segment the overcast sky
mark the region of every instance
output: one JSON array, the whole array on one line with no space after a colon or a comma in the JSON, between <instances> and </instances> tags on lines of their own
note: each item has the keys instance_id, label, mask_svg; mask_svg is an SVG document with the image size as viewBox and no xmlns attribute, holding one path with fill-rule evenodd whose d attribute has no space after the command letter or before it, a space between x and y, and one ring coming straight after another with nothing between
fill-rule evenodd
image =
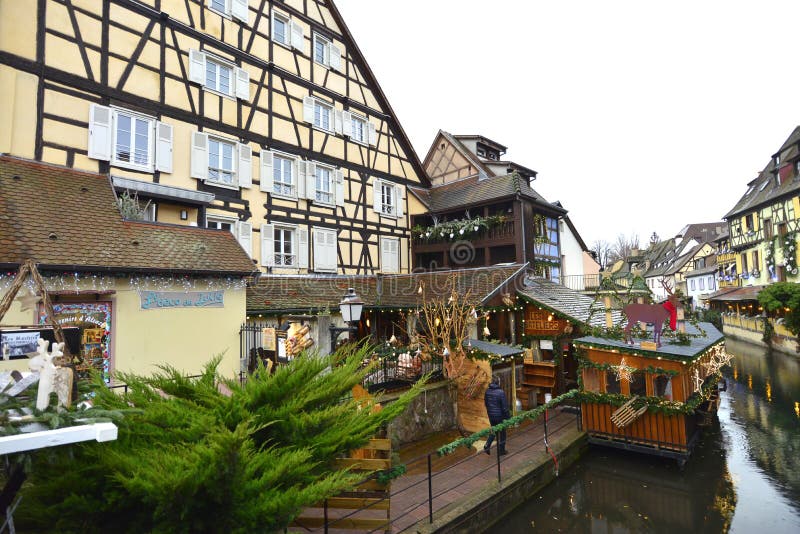
<instances>
[{"instance_id":1,"label":"overcast sky","mask_svg":"<svg viewBox=\"0 0 800 534\"><path fill-rule=\"evenodd\" d=\"M639 233L644 245L655 230L662 238L675 235L686 223L719 221L746 190L746 186L800 122L800 0L719 1L515 0L334 0L422 161L439 128L454 134L481 134L508 147L506 158L539 172L534 188L550 201L561 200L588 246L598 239L613 241L619 233Z\"/></svg>"}]
</instances>

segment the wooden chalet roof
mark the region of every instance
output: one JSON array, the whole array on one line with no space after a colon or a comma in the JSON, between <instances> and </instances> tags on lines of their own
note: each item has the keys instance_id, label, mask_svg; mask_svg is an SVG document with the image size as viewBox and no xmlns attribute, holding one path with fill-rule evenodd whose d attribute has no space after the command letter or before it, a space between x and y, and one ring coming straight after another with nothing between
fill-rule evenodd
<instances>
[{"instance_id":1,"label":"wooden chalet roof","mask_svg":"<svg viewBox=\"0 0 800 534\"><path fill-rule=\"evenodd\" d=\"M517 288L517 293L526 299L534 302L570 318L574 321L586 325L599 327L605 326L605 312L602 303L596 302L594 298L546 279L537 277L526 277L524 286ZM623 318L621 310L612 310L612 319L615 324L620 324Z\"/></svg>"},{"instance_id":2,"label":"wooden chalet roof","mask_svg":"<svg viewBox=\"0 0 800 534\"><path fill-rule=\"evenodd\" d=\"M642 349L637 343L631 346L621 339L612 339L593 336L586 336L574 340L574 344L581 347L606 348L623 352L629 352L633 351L649 358L655 358L659 356L665 356L675 359L691 361L705 353L708 349L724 340L723 334L710 323L699 323L700 330L688 322L686 328L686 333L693 335L688 345L669 344L667 339L662 338L662 346L655 351ZM650 328L651 335L650 340L652 340L652 329Z\"/></svg>"},{"instance_id":3,"label":"wooden chalet roof","mask_svg":"<svg viewBox=\"0 0 800 534\"><path fill-rule=\"evenodd\" d=\"M782 184L775 177L778 170L775 163L775 156L780 156L779 168L788 165L800 158L800 126L797 126L779 150L756 178L747 184L748 188L745 193L728 213L723 218L728 219L754 210L779 198L792 196L800 190L800 182L797 178L785 180Z\"/></svg>"},{"instance_id":4,"label":"wooden chalet roof","mask_svg":"<svg viewBox=\"0 0 800 534\"><path fill-rule=\"evenodd\" d=\"M163 224L126 221L121 216L109 177L102 175L6 156L0 156L0 265L16 266L30 258L43 267L73 270L101 270L250 275L255 271L254 264L230 232Z\"/></svg>"},{"instance_id":5,"label":"wooden chalet roof","mask_svg":"<svg viewBox=\"0 0 800 534\"><path fill-rule=\"evenodd\" d=\"M422 284L425 299L447 298L453 283L460 294L470 293L471 303L477 306L485 304L503 288L514 283L517 276L523 272L527 265L514 264L480 268L393 275L334 276L261 276L256 284L247 289L247 313L299 312L313 310L336 310L347 289L352 287L367 307L380 308L392 308L415 307L421 305L423 296L417 291Z\"/></svg>"}]
</instances>

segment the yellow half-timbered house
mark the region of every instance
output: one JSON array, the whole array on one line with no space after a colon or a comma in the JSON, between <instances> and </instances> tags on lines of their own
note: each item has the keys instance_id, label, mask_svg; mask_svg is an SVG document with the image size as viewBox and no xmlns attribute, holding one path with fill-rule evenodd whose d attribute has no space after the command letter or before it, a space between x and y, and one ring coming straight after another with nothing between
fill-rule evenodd
<instances>
[{"instance_id":1,"label":"yellow half-timbered house","mask_svg":"<svg viewBox=\"0 0 800 534\"><path fill-rule=\"evenodd\" d=\"M261 270L276 274L334 273L345 274L403 273L409 271L409 209L419 204L407 194L407 186L428 186L424 171L387 100L332 1L325 0L0 0L0 153L109 175L117 192L127 190L147 206L147 218L159 223L194 225L231 231Z\"/></svg>"}]
</instances>

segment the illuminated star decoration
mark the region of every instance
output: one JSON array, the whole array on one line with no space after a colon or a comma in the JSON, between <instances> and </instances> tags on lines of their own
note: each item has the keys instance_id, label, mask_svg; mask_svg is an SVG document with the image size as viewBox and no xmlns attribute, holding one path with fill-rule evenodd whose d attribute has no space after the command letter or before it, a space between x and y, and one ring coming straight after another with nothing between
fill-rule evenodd
<instances>
[{"instance_id":1,"label":"illuminated star decoration","mask_svg":"<svg viewBox=\"0 0 800 534\"><path fill-rule=\"evenodd\" d=\"M700 377L700 373L699 373L698 369L695 369L693 374L693 378L692 378L694 386L694 390L699 393L701 393L702 386L704 381L704 378Z\"/></svg>"},{"instance_id":2,"label":"illuminated star decoration","mask_svg":"<svg viewBox=\"0 0 800 534\"><path fill-rule=\"evenodd\" d=\"M20 301L20 311L27 311L32 309L41 299L41 298L28 288L28 294L22 296L18 295L15 300Z\"/></svg>"},{"instance_id":3,"label":"illuminated star decoration","mask_svg":"<svg viewBox=\"0 0 800 534\"><path fill-rule=\"evenodd\" d=\"M632 373L635 369L626 365L625 357L623 357L620 362L619 366L612 366L617 381L622 381L623 379L630 382L631 377Z\"/></svg>"}]
</instances>

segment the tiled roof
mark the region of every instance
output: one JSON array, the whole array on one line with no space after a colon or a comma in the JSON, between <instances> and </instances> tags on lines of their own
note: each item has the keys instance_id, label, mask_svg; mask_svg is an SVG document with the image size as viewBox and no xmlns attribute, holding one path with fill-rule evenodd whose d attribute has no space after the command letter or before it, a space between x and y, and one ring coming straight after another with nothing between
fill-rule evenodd
<instances>
[{"instance_id":1,"label":"tiled roof","mask_svg":"<svg viewBox=\"0 0 800 534\"><path fill-rule=\"evenodd\" d=\"M643 354L655 356L662 354L666 354L682 358L690 361L703 354L706 350L724 339L724 335L710 323L698 323L703 333L690 323L686 323L686 333L696 335L706 333L697 337L690 337L690 345L679 345L669 344L666 339L662 339L662 346L656 351L647 350L634 346L627 345L624 340L611 339L588 336L574 340L575 345L592 346L615 347L628 350L637 349Z\"/></svg>"},{"instance_id":2,"label":"tiled roof","mask_svg":"<svg viewBox=\"0 0 800 534\"><path fill-rule=\"evenodd\" d=\"M494 176L482 179L474 177L452 182L431 188L428 193L428 202L431 212L441 212L463 207L468 207L506 198L513 197L518 194L557 213L567 213L564 209L550 203L529 186L526 180L522 179L518 174L514 173L502 176Z\"/></svg>"},{"instance_id":3,"label":"tiled roof","mask_svg":"<svg viewBox=\"0 0 800 534\"><path fill-rule=\"evenodd\" d=\"M262 276L256 285L247 289L247 313L261 313L336 309L347 289L352 287L367 307L380 307L395 308L420 306L423 296L418 291L421 283L424 290L424 299L446 298L453 283L460 294L470 293L471 304L480 305L492 297L495 291L524 270L525 265L516 264L481 268L417 273L402 275L337 276Z\"/></svg>"},{"instance_id":4,"label":"tiled roof","mask_svg":"<svg viewBox=\"0 0 800 534\"><path fill-rule=\"evenodd\" d=\"M230 232L172 225L125 221L120 214L110 180L108 176L0 155L0 263L16 265L30 258L44 267L55 266L78 270L94 269L228 274L235 275L252 274L255 265Z\"/></svg>"},{"instance_id":5,"label":"tiled roof","mask_svg":"<svg viewBox=\"0 0 800 534\"><path fill-rule=\"evenodd\" d=\"M571 318L575 321L592 326L600 327L605 326L605 312L602 303L596 302L593 298L561 285L545 279L536 277L526 277L524 286L517 289L518 293L524 297ZM619 324L624 317L619 310L612 310L612 317L614 324Z\"/></svg>"},{"instance_id":6,"label":"tiled roof","mask_svg":"<svg viewBox=\"0 0 800 534\"><path fill-rule=\"evenodd\" d=\"M746 286L748 287L729 288L725 288L709 295L708 300L723 301L754 301L758 300L758 294L765 286Z\"/></svg>"}]
</instances>

